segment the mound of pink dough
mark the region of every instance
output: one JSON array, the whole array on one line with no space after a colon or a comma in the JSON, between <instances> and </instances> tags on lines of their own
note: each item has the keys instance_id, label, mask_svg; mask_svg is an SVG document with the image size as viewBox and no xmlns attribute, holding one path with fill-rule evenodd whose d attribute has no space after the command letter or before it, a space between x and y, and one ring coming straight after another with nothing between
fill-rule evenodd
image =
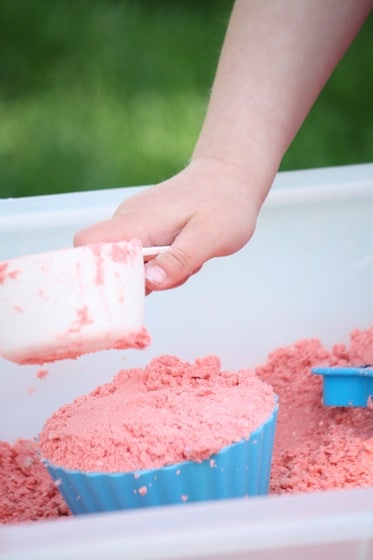
<instances>
[{"instance_id":1,"label":"mound of pink dough","mask_svg":"<svg viewBox=\"0 0 373 560\"><path fill-rule=\"evenodd\" d=\"M38 455L36 442L27 440L19 440L13 446L5 442L0 442L0 523L10 523L26 521L33 521L70 515L68 508L56 486L48 474Z\"/></svg>"},{"instance_id":2,"label":"mound of pink dough","mask_svg":"<svg viewBox=\"0 0 373 560\"><path fill-rule=\"evenodd\" d=\"M289 347L276 350L269 356L266 364L256 369L257 375L272 385L280 400L273 460L270 491L277 494L307 492L357 487L373 487L373 407L361 408L327 407L322 404L322 380L311 372L311 367L318 365L356 365L373 364L373 327L364 331L354 330L351 334L349 348L341 344L334 346L330 352L324 348L318 340L303 340Z\"/></svg>"},{"instance_id":3,"label":"mound of pink dough","mask_svg":"<svg viewBox=\"0 0 373 560\"><path fill-rule=\"evenodd\" d=\"M162 356L155 359L144 369L121 370L111 383L106 384L62 407L47 420L39 441L42 454L50 463L70 469L94 472L123 472L162 467L187 460L202 461L226 446L247 437L271 416L275 405L275 396L271 387L259 379L252 370L222 371L218 357L199 358L193 363L184 362L173 356Z\"/></svg>"}]
</instances>

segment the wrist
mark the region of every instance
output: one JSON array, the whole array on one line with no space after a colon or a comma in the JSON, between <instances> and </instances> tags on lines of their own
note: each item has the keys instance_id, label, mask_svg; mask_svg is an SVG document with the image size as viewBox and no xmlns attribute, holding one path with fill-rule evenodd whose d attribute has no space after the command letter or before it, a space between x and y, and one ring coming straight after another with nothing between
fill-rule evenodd
<instances>
[{"instance_id":1,"label":"wrist","mask_svg":"<svg viewBox=\"0 0 373 560\"><path fill-rule=\"evenodd\" d=\"M240 158L235 154L231 156L223 151L219 153L212 150L205 150L197 145L194 151L189 165L194 168L199 167L205 173L209 174L212 180L214 175L219 174L220 177L224 177L227 183L233 185L241 185L257 208L258 213L273 183L276 174L278 170L279 162L273 162L272 164L259 154L251 152L244 158Z\"/></svg>"}]
</instances>

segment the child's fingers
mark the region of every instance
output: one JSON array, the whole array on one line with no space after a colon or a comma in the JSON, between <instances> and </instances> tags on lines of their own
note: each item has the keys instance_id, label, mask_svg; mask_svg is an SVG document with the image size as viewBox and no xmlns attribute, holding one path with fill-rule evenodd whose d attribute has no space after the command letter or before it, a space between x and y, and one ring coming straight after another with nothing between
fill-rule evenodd
<instances>
[{"instance_id":1,"label":"child's fingers","mask_svg":"<svg viewBox=\"0 0 373 560\"><path fill-rule=\"evenodd\" d=\"M149 262L145 266L145 276L147 288L151 290L162 290L179 286L185 282L190 276L200 270L205 262L212 258L221 254L221 239L202 217L190 219L177 236L175 240L168 250Z\"/></svg>"}]
</instances>

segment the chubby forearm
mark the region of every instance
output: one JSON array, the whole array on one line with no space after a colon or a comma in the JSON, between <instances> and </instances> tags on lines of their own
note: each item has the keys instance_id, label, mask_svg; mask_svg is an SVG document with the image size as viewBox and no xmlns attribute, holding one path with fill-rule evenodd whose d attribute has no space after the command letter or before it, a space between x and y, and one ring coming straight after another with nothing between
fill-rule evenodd
<instances>
[{"instance_id":1,"label":"chubby forearm","mask_svg":"<svg viewBox=\"0 0 373 560\"><path fill-rule=\"evenodd\" d=\"M265 196L285 152L330 75L368 15L373 4L372 0L236 0L224 42L207 112L200 136L194 151L193 158L216 158L238 167L253 180L253 172Z\"/></svg>"}]
</instances>

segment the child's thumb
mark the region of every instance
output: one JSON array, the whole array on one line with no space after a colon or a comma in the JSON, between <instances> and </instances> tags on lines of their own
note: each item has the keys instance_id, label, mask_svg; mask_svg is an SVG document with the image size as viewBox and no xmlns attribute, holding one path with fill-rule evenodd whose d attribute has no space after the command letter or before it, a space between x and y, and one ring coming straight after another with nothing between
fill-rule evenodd
<instances>
[{"instance_id":1,"label":"child's thumb","mask_svg":"<svg viewBox=\"0 0 373 560\"><path fill-rule=\"evenodd\" d=\"M179 234L169 249L152 260L145 264L145 277L147 289L151 291L156 290L162 290L175 287L184 283L189 277L200 269L205 262L215 254L211 241L207 235L201 235L201 229L189 223ZM206 242L201 242L202 238Z\"/></svg>"},{"instance_id":2,"label":"child's thumb","mask_svg":"<svg viewBox=\"0 0 373 560\"><path fill-rule=\"evenodd\" d=\"M145 278L147 288L151 290L162 290L178 286L185 282L190 275L194 272L193 257L182 249L177 247L171 246L167 251L155 258L145 264ZM195 267L196 271L200 266Z\"/></svg>"}]
</instances>

